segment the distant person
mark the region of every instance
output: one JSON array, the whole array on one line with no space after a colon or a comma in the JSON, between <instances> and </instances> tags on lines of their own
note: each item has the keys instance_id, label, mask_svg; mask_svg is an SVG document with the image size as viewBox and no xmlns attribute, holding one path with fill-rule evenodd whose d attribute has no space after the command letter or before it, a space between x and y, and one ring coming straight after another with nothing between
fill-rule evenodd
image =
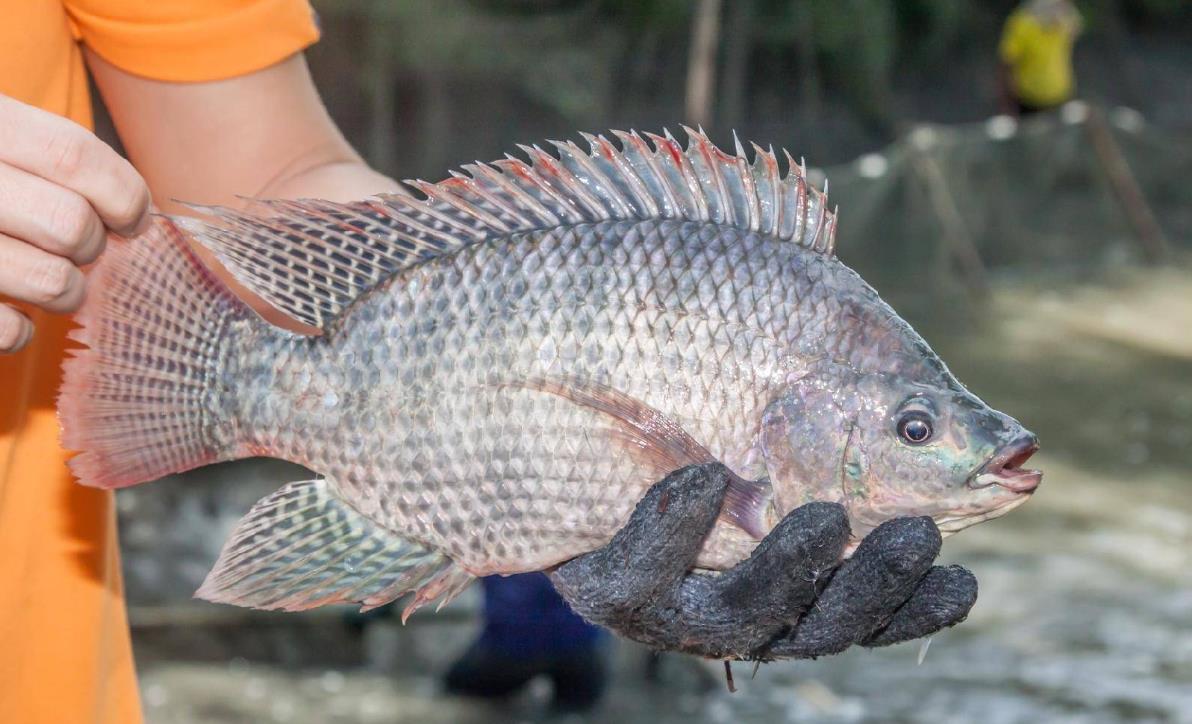
<instances>
[{"instance_id":1,"label":"distant person","mask_svg":"<svg viewBox=\"0 0 1192 724\"><path fill-rule=\"evenodd\" d=\"M447 692L467 696L495 699L515 694L533 679L541 676L550 680L553 686L553 708L559 711L584 711L597 704L607 685L606 633L575 615L542 572L507 576L491 576L483 579L484 613L480 635L445 674Z\"/></svg>"},{"instance_id":2,"label":"distant person","mask_svg":"<svg viewBox=\"0 0 1192 724\"><path fill-rule=\"evenodd\" d=\"M1026 0L1006 19L999 47L999 87L1004 112L1017 116L1025 116L1058 107L1072 98L1075 88L1072 55L1074 43L1082 28L1082 17L1070 0Z\"/></svg>"}]
</instances>

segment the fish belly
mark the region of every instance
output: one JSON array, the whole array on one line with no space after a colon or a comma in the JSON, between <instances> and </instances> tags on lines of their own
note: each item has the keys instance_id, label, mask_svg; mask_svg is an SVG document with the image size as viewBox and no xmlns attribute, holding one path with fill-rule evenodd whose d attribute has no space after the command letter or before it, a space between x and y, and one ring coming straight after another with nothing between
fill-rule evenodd
<instances>
[{"instance_id":1,"label":"fish belly","mask_svg":"<svg viewBox=\"0 0 1192 724\"><path fill-rule=\"evenodd\" d=\"M667 473L648 464L648 455L618 437L608 414L526 386L527 380L587 381L621 392L672 419L713 455L746 476L762 410L793 364L784 316L790 312L792 246L740 231L687 221L596 223L548 232L522 234L469 248L407 270L363 299L325 340L287 336L260 341L243 360L241 379L250 380L239 414L259 449L306 465L332 481L344 499L365 517L410 540L439 549L475 575L543 569L605 544L625 522L647 487ZM723 569L748 554L755 541L734 528L711 535L699 565Z\"/></svg>"}]
</instances>

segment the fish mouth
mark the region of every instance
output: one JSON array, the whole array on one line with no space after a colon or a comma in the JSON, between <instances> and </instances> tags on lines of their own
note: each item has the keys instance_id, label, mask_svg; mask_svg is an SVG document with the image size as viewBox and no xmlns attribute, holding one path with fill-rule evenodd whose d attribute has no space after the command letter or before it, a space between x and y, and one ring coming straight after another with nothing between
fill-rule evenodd
<instances>
[{"instance_id":1,"label":"fish mouth","mask_svg":"<svg viewBox=\"0 0 1192 724\"><path fill-rule=\"evenodd\" d=\"M971 475L968 482L969 488L978 489L996 485L1017 494L1030 495L1040 485L1042 478L1042 471L1021 467L1039 448L1037 436L1028 434L1005 446Z\"/></svg>"},{"instance_id":2,"label":"fish mouth","mask_svg":"<svg viewBox=\"0 0 1192 724\"><path fill-rule=\"evenodd\" d=\"M978 513L970 513L940 516L935 518L935 522L942 535L946 537L972 526L1000 517L1022 505L1031 497L1029 492L1022 494L1016 494L1007 497L992 507Z\"/></svg>"}]
</instances>

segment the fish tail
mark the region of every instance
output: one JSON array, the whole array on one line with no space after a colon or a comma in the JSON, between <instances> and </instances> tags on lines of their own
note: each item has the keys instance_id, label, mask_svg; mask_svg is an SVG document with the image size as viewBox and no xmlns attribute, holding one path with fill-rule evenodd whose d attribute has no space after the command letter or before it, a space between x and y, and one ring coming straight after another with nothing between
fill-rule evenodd
<instances>
[{"instance_id":1,"label":"fish tail","mask_svg":"<svg viewBox=\"0 0 1192 724\"><path fill-rule=\"evenodd\" d=\"M69 336L86 345L64 363L58 410L63 447L80 452L67 463L83 485L119 489L235 456L234 426L218 424L224 404L219 382L221 363L227 357L236 321L252 319L252 311L201 263L178 228L169 219L159 218L149 232L129 241L112 243L88 277L88 299L75 320L82 325Z\"/></svg>"}]
</instances>

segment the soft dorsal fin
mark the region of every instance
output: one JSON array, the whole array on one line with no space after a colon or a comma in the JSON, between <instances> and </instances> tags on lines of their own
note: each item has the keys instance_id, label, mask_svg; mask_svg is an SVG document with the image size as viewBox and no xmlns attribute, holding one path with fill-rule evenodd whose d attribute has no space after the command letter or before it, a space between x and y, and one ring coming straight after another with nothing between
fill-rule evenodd
<instances>
[{"instance_id":1,"label":"soft dorsal fin","mask_svg":"<svg viewBox=\"0 0 1192 724\"><path fill-rule=\"evenodd\" d=\"M557 157L537 147L521 146L529 162L511 156L494 162L467 165L440 183L407 182L426 196L422 199L401 195L386 195L348 204L313 200L257 202L246 212L218 207L194 207L214 220L175 219L215 254L241 282L298 321L326 330L349 304L400 269L461 247L514 233L609 220L681 219L723 224L774 236L829 255L834 253L835 212L827 210L827 195L809 186L804 170L787 154L788 171L783 177L775 154L754 144L755 156L751 163L738 140L734 155L718 149L702 131L689 130L686 150L670 135L646 134L652 145L635 132L612 131L622 144L619 149L604 136L583 135L591 147L587 152L572 142L555 142Z\"/></svg>"}]
</instances>

